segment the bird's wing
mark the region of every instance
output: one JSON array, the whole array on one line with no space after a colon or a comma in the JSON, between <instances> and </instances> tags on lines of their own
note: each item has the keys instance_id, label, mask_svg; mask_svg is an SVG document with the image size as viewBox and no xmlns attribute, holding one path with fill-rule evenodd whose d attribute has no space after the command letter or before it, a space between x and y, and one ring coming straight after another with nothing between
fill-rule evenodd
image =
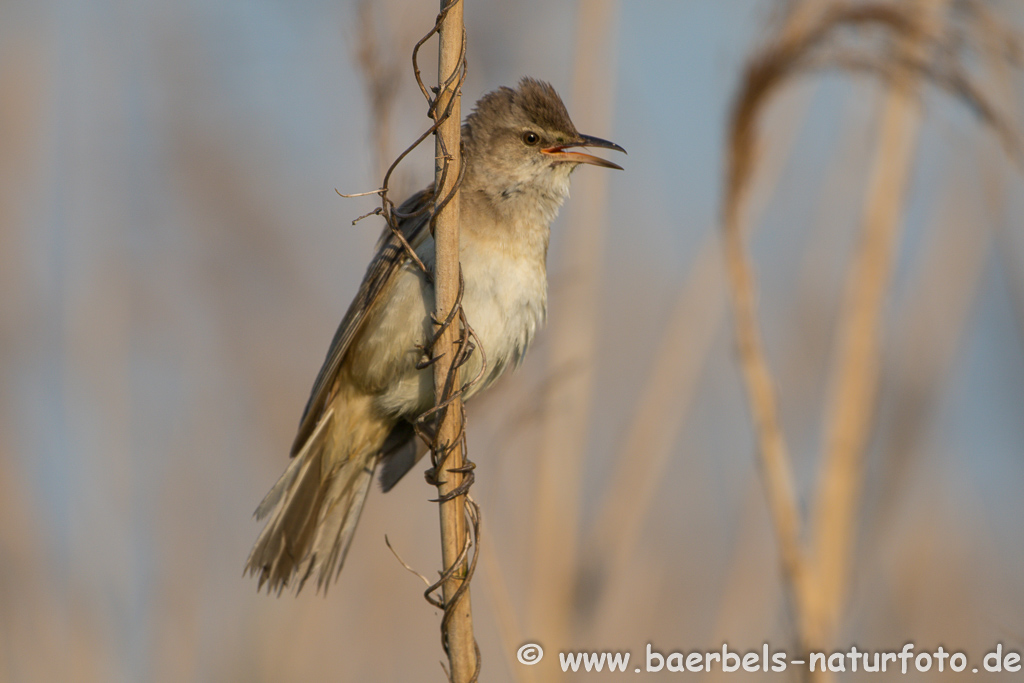
<instances>
[{"instance_id":1,"label":"bird's wing","mask_svg":"<svg viewBox=\"0 0 1024 683\"><path fill-rule=\"evenodd\" d=\"M369 266L359 290L339 326L314 384L291 449L292 457L298 453L313 432L333 390L336 378L345 356L352 341L361 328L367 312L377 301L391 279L405 261L409 258L402 244L389 227L385 227L374 257ZM429 234L430 211L423 210L419 215L399 221L399 230L414 250ZM413 214L422 210L433 198L433 188L428 188L415 194L405 201L398 210L401 214Z\"/></svg>"}]
</instances>

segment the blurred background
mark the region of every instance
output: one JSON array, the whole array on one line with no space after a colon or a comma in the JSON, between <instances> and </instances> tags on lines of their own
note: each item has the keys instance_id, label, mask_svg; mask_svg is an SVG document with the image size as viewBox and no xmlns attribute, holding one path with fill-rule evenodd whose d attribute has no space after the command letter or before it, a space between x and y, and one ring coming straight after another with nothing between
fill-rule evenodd
<instances>
[{"instance_id":1,"label":"blurred background","mask_svg":"<svg viewBox=\"0 0 1024 683\"><path fill-rule=\"evenodd\" d=\"M383 223L376 216L352 225L377 199L337 196L378 188L383 167L429 124L408 63L413 44L433 24L437 3L357 0L336 2L104 0L7 0L0 20L0 681L443 681L438 612L422 600L423 586L386 549L384 534L407 564L432 577L440 566L435 492L415 473L386 495L372 491L342 577L327 595L261 596L241 568L260 527L250 515L283 468L298 419L333 332L356 289ZM555 651L566 648L662 651L788 649L813 641L788 592L736 344L721 242L732 105L764 49L806 30L806 3L767 1L466 0L469 72L462 113L483 93L528 75L550 81L563 96L578 128L626 147L622 173L582 167L551 238L549 322L524 365L469 407L469 444L485 526L472 597L485 681L560 680ZM818 538L843 540L831 612L815 641L826 648L962 650L976 663L997 643L1024 649L1024 187L1014 144L1022 82L1010 33L1024 28L1022 3L934 1L897 4L932 31L924 38L853 25L828 40L874 55L909 39L908 54L954 60L996 114L938 77L891 80L827 54L779 82L763 103L743 216L756 275L758 317L790 459L800 539L812 557ZM847 532L832 534L818 516L837 441L847 444ZM431 182L431 145L405 161L393 186L397 198ZM549 657L533 668L516 664L515 650L527 641L543 643ZM866 318L850 313L860 291L867 291ZM852 414L851 440L836 425ZM436 73L429 45L423 73Z\"/></svg>"}]
</instances>

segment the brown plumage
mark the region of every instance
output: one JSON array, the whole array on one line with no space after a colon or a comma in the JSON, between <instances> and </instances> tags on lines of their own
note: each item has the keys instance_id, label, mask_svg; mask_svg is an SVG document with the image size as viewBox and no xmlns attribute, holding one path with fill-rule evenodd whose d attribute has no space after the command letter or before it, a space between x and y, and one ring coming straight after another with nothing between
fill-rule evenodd
<instances>
[{"instance_id":1,"label":"brown plumage","mask_svg":"<svg viewBox=\"0 0 1024 683\"><path fill-rule=\"evenodd\" d=\"M298 590L315 574L318 588L325 588L341 569L376 468L381 462L381 486L387 491L412 467L420 456L410 422L434 403L431 370L417 369L422 347L432 332L433 290L425 275L410 261L397 238L386 228L359 291L340 324L314 385L291 450L293 460L257 509L256 517L267 521L248 558L246 570L275 592L291 584ZM519 363L546 314L546 257L550 224L568 192L569 172L582 163L618 168L614 163L568 149L586 145L622 150L611 142L579 134L551 85L524 78L516 89L502 88L485 95L463 125L466 171L460 196L461 224L460 258L465 280L463 306L489 359L483 381L470 390L469 395L490 384L509 366ZM429 211L399 223L400 231L427 267L432 267L434 246L429 231ZM410 196L398 212L410 215L433 202L431 189ZM473 354L463 372L474 377L481 368L481 354Z\"/></svg>"}]
</instances>

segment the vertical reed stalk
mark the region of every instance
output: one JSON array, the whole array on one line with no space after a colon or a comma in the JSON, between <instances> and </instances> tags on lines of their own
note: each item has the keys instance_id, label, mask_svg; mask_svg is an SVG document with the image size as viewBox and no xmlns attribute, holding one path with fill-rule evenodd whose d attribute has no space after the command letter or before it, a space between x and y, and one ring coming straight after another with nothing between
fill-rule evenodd
<instances>
[{"instance_id":1,"label":"vertical reed stalk","mask_svg":"<svg viewBox=\"0 0 1024 683\"><path fill-rule=\"evenodd\" d=\"M593 589L596 593L590 600L603 602L607 607L615 604L614 593L622 594L629 589L630 558L638 546L641 529L651 510L673 454L673 447L695 397L700 376L721 326L726 308L724 276L718 231L711 231L699 249L667 322L644 385L637 399L631 420L615 458L611 482L588 537L586 550L599 575ZM764 171L753 187L751 227L756 226L789 158L806 113L811 91L807 89L769 118L773 136L767 142L763 157ZM605 608L603 618L592 623L608 620L612 613Z\"/></svg>"},{"instance_id":2,"label":"vertical reed stalk","mask_svg":"<svg viewBox=\"0 0 1024 683\"><path fill-rule=\"evenodd\" d=\"M447 9L439 30L438 93L434 117L448 116L438 127L435 143L435 200L440 204L451 192L456 194L435 215L435 271L436 317L440 322L448 319L457 303L460 288L459 239L460 204L457 186L461 164L460 144L461 138L460 81L457 75L460 70L464 37L462 0L441 0L441 10ZM443 564L446 579L441 587L445 606L444 639L449 659L449 676L454 683L463 683L475 680L477 664L469 588L462 583L467 580L468 566L463 551L467 541L467 530L464 495L449 496L463 483L463 412L461 398L456 397L441 413L436 443L440 451L435 457L442 465L436 475L438 484ZM458 367L451 367L458 350L459 325L457 317L455 322L442 328L433 352L441 358L434 365L435 395L439 405L460 387Z\"/></svg>"},{"instance_id":3,"label":"vertical reed stalk","mask_svg":"<svg viewBox=\"0 0 1024 683\"><path fill-rule=\"evenodd\" d=\"M863 480L865 452L871 431L881 354L882 317L901 234L901 224L921 118L920 108L915 96L916 79L893 78L888 85L864 209L861 241L847 276L839 336L833 391L825 421L824 457L812 519L813 567L815 590L808 596L812 638L824 648L835 635L847 595ZM927 32L917 32L901 37L909 54L925 58L923 35L934 32L946 0L918 0L916 9Z\"/></svg>"},{"instance_id":4,"label":"vertical reed stalk","mask_svg":"<svg viewBox=\"0 0 1024 683\"><path fill-rule=\"evenodd\" d=\"M556 305L548 331L550 375L571 371L554 387L547 399L540 452L538 456L530 622L541 643L552 650L565 646L570 638L579 550L580 483L589 425L601 297L600 292L606 225L607 174L580 173L574 180L576 196L584 196L588 199L572 203L566 228L564 269L573 275ZM614 69L609 55L619 6L616 0L591 0L578 6L572 97L573 111L586 113L585 128L600 135L610 127L614 101Z\"/></svg>"}]
</instances>

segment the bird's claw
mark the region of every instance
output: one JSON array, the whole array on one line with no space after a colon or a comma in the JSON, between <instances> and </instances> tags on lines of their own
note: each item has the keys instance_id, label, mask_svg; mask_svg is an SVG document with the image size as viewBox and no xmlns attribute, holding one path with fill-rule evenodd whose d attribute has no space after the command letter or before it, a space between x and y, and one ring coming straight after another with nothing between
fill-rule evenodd
<instances>
[{"instance_id":1,"label":"bird's claw","mask_svg":"<svg viewBox=\"0 0 1024 683\"><path fill-rule=\"evenodd\" d=\"M415 366L417 370L422 370L432 366L440 360L445 354L443 353L439 354L435 356L431 356L425 352L424 353L425 359L419 362Z\"/></svg>"}]
</instances>

